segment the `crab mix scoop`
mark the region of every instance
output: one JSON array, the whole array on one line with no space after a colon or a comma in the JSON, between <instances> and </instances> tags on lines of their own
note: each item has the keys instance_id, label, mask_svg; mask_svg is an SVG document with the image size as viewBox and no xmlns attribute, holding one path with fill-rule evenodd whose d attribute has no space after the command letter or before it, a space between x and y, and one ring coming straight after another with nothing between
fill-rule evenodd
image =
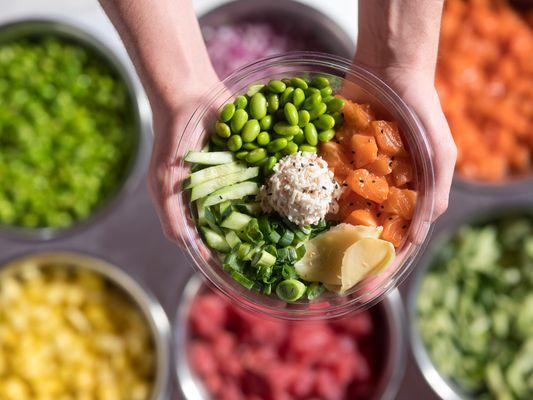
<instances>
[{"instance_id":1,"label":"crab mix scoop","mask_svg":"<svg viewBox=\"0 0 533 400\"><path fill-rule=\"evenodd\" d=\"M280 215L299 226L314 225L324 218L328 212L336 212L337 206L336 199L340 194L340 188L333 178L333 173L329 170L326 162L316 154L304 152L300 152L284 157L274 168L274 172L261 189L260 196L262 209L266 212L276 211Z\"/></svg>"}]
</instances>

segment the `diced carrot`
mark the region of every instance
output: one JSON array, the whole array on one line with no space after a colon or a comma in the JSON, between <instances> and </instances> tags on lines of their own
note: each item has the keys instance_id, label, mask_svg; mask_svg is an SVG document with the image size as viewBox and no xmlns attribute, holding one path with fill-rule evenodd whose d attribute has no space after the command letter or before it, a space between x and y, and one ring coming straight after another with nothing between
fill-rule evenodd
<instances>
[{"instance_id":1,"label":"diced carrot","mask_svg":"<svg viewBox=\"0 0 533 400\"><path fill-rule=\"evenodd\" d=\"M392 175L394 179L395 186L402 187L408 183L412 182L414 178L413 176L413 172L411 164L409 160L404 158L395 157L392 161Z\"/></svg>"},{"instance_id":2,"label":"diced carrot","mask_svg":"<svg viewBox=\"0 0 533 400\"><path fill-rule=\"evenodd\" d=\"M358 134L354 134L351 139L351 147L353 151L353 159L355 163L356 168L360 168L372 162L377 158L378 152L378 148L374 137L372 136Z\"/></svg>"},{"instance_id":3,"label":"diced carrot","mask_svg":"<svg viewBox=\"0 0 533 400\"><path fill-rule=\"evenodd\" d=\"M417 196L417 192L407 189L399 189L395 187L390 187L388 196L386 200L384 201L383 206L384 211L393 214L397 214L401 217L406 220L411 220L416 206Z\"/></svg>"},{"instance_id":4,"label":"diced carrot","mask_svg":"<svg viewBox=\"0 0 533 400\"><path fill-rule=\"evenodd\" d=\"M380 151L386 155L393 156L403 151L403 145L399 131L396 123L384 121L371 121L370 126L371 130L375 138Z\"/></svg>"},{"instance_id":5,"label":"diced carrot","mask_svg":"<svg viewBox=\"0 0 533 400\"><path fill-rule=\"evenodd\" d=\"M368 127L371 121L375 119L375 117L370 107L370 105L366 104L360 104L348 101L345 101L345 105L341 110L344 116L345 123L352 126L361 131L366 130Z\"/></svg>"},{"instance_id":6,"label":"diced carrot","mask_svg":"<svg viewBox=\"0 0 533 400\"><path fill-rule=\"evenodd\" d=\"M380 222L383 227L381 238L390 242L397 248L401 247L406 239L409 225L408 221L404 220L399 216L394 214L390 214L384 213L381 218Z\"/></svg>"},{"instance_id":7,"label":"diced carrot","mask_svg":"<svg viewBox=\"0 0 533 400\"><path fill-rule=\"evenodd\" d=\"M376 175L380 176L389 175L392 171L392 163L390 157L384 154L379 154L375 160L364 167L370 172Z\"/></svg>"},{"instance_id":8,"label":"diced carrot","mask_svg":"<svg viewBox=\"0 0 533 400\"><path fill-rule=\"evenodd\" d=\"M381 204L387 197L389 189L389 186L386 179L370 173L367 169L358 169L351 172L346 178L346 182L353 191L364 198Z\"/></svg>"},{"instance_id":9,"label":"diced carrot","mask_svg":"<svg viewBox=\"0 0 533 400\"><path fill-rule=\"evenodd\" d=\"M364 209L358 209L351 212L344 221L344 222L348 223L352 225L377 226L378 222L376 216L371 211Z\"/></svg>"}]
</instances>

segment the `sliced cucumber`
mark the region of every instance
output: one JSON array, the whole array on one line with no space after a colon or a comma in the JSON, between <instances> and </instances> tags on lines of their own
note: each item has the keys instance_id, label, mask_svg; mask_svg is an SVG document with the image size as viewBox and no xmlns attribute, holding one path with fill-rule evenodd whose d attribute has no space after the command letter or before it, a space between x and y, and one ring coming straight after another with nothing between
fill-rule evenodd
<instances>
[{"instance_id":1,"label":"sliced cucumber","mask_svg":"<svg viewBox=\"0 0 533 400\"><path fill-rule=\"evenodd\" d=\"M193 173L189 177L187 182L185 185L185 189L191 188L207 181L214 179L237 172L246 168L244 164L239 163L235 162L231 162L231 163L213 166L214 167L209 167Z\"/></svg>"},{"instance_id":2,"label":"sliced cucumber","mask_svg":"<svg viewBox=\"0 0 533 400\"><path fill-rule=\"evenodd\" d=\"M248 214L256 216L260 214L262 210L260 204L257 202L252 202L250 203L246 203L236 204L235 207L236 210L241 212L248 213Z\"/></svg>"},{"instance_id":3,"label":"sliced cucumber","mask_svg":"<svg viewBox=\"0 0 533 400\"><path fill-rule=\"evenodd\" d=\"M230 152L211 152L193 151L189 151L184 158L185 161L198 164L210 165L214 165L225 164L233 162L234 160L233 154Z\"/></svg>"},{"instance_id":4,"label":"sliced cucumber","mask_svg":"<svg viewBox=\"0 0 533 400\"><path fill-rule=\"evenodd\" d=\"M209 207L205 207L205 210L204 215L207 225L214 231L219 234L224 234L218 225L218 222L213 212Z\"/></svg>"},{"instance_id":5,"label":"sliced cucumber","mask_svg":"<svg viewBox=\"0 0 533 400\"><path fill-rule=\"evenodd\" d=\"M199 225L207 225L207 221L205 217L205 210L206 208L204 204L205 200L206 199L199 199L196 203L197 208L198 220Z\"/></svg>"},{"instance_id":6,"label":"sliced cucumber","mask_svg":"<svg viewBox=\"0 0 533 400\"><path fill-rule=\"evenodd\" d=\"M252 167L241 171L224 176L220 178L211 180L198 185L192 188L191 193L191 201L193 201L206 196L218 190L234 184L248 180L254 178L258 175L259 171L259 167ZM205 204L207 206L213 204Z\"/></svg>"},{"instance_id":7,"label":"sliced cucumber","mask_svg":"<svg viewBox=\"0 0 533 400\"><path fill-rule=\"evenodd\" d=\"M225 235L226 242L227 242L232 249L234 249L234 248L242 243L240 239L236 233L234 231L230 230Z\"/></svg>"},{"instance_id":8,"label":"sliced cucumber","mask_svg":"<svg viewBox=\"0 0 533 400\"><path fill-rule=\"evenodd\" d=\"M245 227L252 218L250 216L234 211L232 211L229 216L224 219L221 224L221 227L231 229L237 231L239 231Z\"/></svg>"},{"instance_id":9,"label":"sliced cucumber","mask_svg":"<svg viewBox=\"0 0 533 400\"><path fill-rule=\"evenodd\" d=\"M259 187L257 183L253 182L242 182L227 186L222 188L214 192L208 196L205 200L205 204L209 206L220 203L224 201L229 200L241 199L249 195L255 195L259 193Z\"/></svg>"},{"instance_id":10,"label":"sliced cucumber","mask_svg":"<svg viewBox=\"0 0 533 400\"><path fill-rule=\"evenodd\" d=\"M200 229L209 247L220 252L225 253L229 252L231 250L230 247L223 236L210 229L206 227L201 227Z\"/></svg>"}]
</instances>

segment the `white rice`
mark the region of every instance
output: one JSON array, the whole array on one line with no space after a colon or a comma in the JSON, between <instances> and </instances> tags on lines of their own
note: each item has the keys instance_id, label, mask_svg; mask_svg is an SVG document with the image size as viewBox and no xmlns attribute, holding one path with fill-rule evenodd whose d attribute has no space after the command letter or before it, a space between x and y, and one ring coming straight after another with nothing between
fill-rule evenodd
<instances>
[{"instance_id":1,"label":"white rice","mask_svg":"<svg viewBox=\"0 0 533 400\"><path fill-rule=\"evenodd\" d=\"M333 174L328 168L327 162L315 154L298 152L280 160L274 168L274 173L261 188L260 194L261 206L265 212L272 212L273 210L299 226L311 225L316 224L326 216L329 212L336 213L338 206L336 201L342 190L333 178Z\"/></svg>"}]
</instances>

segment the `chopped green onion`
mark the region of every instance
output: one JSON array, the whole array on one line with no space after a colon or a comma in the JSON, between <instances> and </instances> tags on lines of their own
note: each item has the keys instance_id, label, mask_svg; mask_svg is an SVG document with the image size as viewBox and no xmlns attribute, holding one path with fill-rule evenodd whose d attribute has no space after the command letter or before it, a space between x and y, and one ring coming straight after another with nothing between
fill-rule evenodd
<instances>
[{"instance_id":1,"label":"chopped green onion","mask_svg":"<svg viewBox=\"0 0 533 400\"><path fill-rule=\"evenodd\" d=\"M305 254L306 252L306 248L304 244L300 244L300 245L296 247L296 253L297 255L296 260L300 260Z\"/></svg>"},{"instance_id":2,"label":"chopped green onion","mask_svg":"<svg viewBox=\"0 0 533 400\"><path fill-rule=\"evenodd\" d=\"M271 254L275 256L277 256L277 248L273 245L266 245L263 250L266 251Z\"/></svg>"},{"instance_id":3,"label":"chopped green onion","mask_svg":"<svg viewBox=\"0 0 533 400\"><path fill-rule=\"evenodd\" d=\"M250 289L254 286L254 282L248 278L243 274L240 272L235 270L230 273L233 279L240 283L243 286L248 289Z\"/></svg>"},{"instance_id":4,"label":"chopped green onion","mask_svg":"<svg viewBox=\"0 0 533 400\"><path fill-rule=\"evenodd\" d=\"M283 234L281 238L278 243L281 247L285 247L290 245L293 241L295 236L293 232L292 231L287 229Z\"/></svg>"},{"instance_id":5,"label":"chopped green onion","mask_svg":"<svg viewBox=\"0 0 533 400\"><path fill-rule=\"evenodd\" d=\"M281 275L282 275L284 279L293 279L298 277L294 267L288 264L284 264L282 268L282 270Z\"/></svg>"},{"instance_id":6,"label":"chopped green onion","mask_svg":"<svg viewBox=\"0 0 533 400\"><path fill-rule=\"evenodd\" d=\"M268 252L263 250L264 251L259 252L255 254L252 260L252 266L260 268L263 267L269 267L275 264L276 260L276 257Z\"/></svg>"},{"instance_id":7,"label":"chopped green onion","mask_svg":"<svg viewBox=\"0 0 533 400\"><path fill-rule=\"evenodd\" d=\"M269 233L268 238L272 243L278 243L281 238L281 236L277 231L273 230Z\"/></svg>"},{"instance_id":8,"label":"chopped green onion","mask_svg":"<svg viewBox=\"0 0 533 400\"><path fill-rule=\"evenodd\" d=\"M288 279L281 282L277 285L276 292L280 299L290 302L296 301L303 296L306 290L306 286L301 282L295 279Z\"/></svg>"},{"instance_id":9,"label":"chopped green onion","mask_svg":"<svg viewBox=\"0 0 533 400\"><path fill-rule=\"evenodd\" d=\"M307 287L306 294L308 300L313 300L319 297L325 290L324 286L320 283L316 282L313 282Z\"/></svg>"},{"instance_id":10,"label":"chopped green onion","mask_svg":"<svg viewBox=\"0 0 533 400\"><path fill-rule=\"evenodd\" d=\"M245 260L247 256L250 252L252 248L251 244L247 243L241 243L237 249L237 251L236 253L238 258L242 260Z\"/></svg>"},{"instance_id":11,"label":"chopped green onion","mask_svg":"<svg viewBox=\"0 0 533 400\"><path fill-rule=\"evenodd\" d=\"M247 237L250 242L255 243L263 239L263 234L260 229L259 226L258 221L255 217L249 221L249 222L245 228L244 232L246 237Z\"/></svg>"},{"instance_id":12,"label":"chopped green onion","mask_svg":"<svg viewBox=\"0 0 533 400\"><path fill-rule=\"evenodd\" d=\"M268 236L272 230L268 218L269 217L263 216L258 219L259 228L265 237L269 237Z\"/></svg>"}]
</instances>

